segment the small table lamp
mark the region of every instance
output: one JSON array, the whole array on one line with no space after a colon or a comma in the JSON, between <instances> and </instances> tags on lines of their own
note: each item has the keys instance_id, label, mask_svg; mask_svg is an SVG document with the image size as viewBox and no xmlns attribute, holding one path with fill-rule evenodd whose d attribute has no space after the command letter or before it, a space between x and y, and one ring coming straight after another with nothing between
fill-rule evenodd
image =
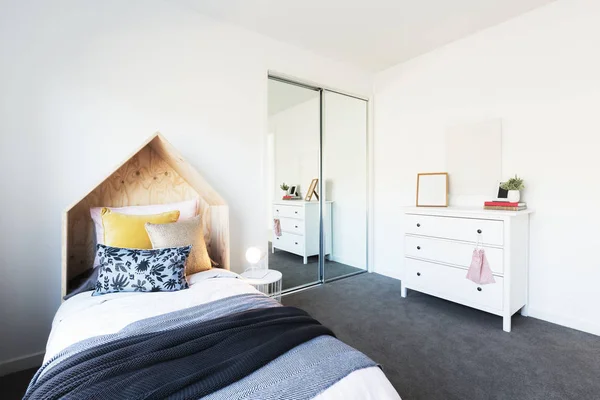
<instances>
[{"instance_id":1,"label":"small table lamp","mask_svg":"<svg viewBox=\"0 0 600 400\"><path fill-rule=\"evenodd\" d=\"M268 272L268 268L263 268L261 264L265 257L260 249L256 247L251 247L247 249L245 256L251 267L245 269L245 276L251 278L255 278L260 279L265 277Z\"/></svg>"}]
</instances>

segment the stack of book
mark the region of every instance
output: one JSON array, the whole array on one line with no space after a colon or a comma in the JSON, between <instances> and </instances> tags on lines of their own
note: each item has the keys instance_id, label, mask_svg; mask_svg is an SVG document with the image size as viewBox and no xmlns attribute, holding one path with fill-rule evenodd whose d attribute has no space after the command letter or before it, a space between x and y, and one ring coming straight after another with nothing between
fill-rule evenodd
<instances>
[{"instance_id":1,"label":"stack of book","mask_svg":"<svg viewBox=\"0 0 600 400\"><path fill-rule=\"evenodd\" d=\"M519 211L527 209L526 203L522 202L516 203L518 202L498 201L486 201L484 204L484 209L489 210L496 210L515 211Z\"/></svg>"}]
</instances>

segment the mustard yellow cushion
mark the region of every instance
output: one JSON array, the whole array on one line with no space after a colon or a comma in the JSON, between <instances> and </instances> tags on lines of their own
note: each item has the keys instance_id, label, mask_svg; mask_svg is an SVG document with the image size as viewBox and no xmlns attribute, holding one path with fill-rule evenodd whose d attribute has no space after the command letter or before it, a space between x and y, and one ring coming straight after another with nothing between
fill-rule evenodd
<instances>
[{"instance_id":1,"label":"mustard yellow cushion","mask_svg":"<svg viewBox=\"0 0 600 400\"><path fill-rule=\"evenodd\" d=\"M115 212L107 208L103 208L101 212L104 231L104 244L113 247L144 249L152 249L152 244L145 228L145 223L161 224L174 222L178 220L180 214L179 210L150 215L128 215Z\"/></svg>"}]
</instances>

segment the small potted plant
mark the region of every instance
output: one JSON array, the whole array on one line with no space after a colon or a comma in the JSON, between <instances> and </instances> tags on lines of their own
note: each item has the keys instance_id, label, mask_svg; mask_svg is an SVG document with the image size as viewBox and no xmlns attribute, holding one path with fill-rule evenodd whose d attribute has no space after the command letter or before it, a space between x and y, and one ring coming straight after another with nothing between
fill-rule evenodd
<instances>
[{"instance_id":1,"label":"small potted plant","mask_svg":"<svg viewBox=\"0 0 600 400\"><path fill-rule=\"evenodd\" d=\"M283 196L286 196L287 194L288 189L289 191L289 185L287 185L284 181L280 186L280 188L283 192Z\"/></svg>"},{"instance_id":2,"label":"small potted plant","mask_svg":"<svg viewBox=\"0 0 600 400\"><path fill-rule=\"evenodd\" d=\"M525 187L522 179L516 175L505 182L501 184L501 188L508 191L508 195L507 199L511 202L518 203L520 200L520 191L524 189Z\"/></svg>"}]
</instances>

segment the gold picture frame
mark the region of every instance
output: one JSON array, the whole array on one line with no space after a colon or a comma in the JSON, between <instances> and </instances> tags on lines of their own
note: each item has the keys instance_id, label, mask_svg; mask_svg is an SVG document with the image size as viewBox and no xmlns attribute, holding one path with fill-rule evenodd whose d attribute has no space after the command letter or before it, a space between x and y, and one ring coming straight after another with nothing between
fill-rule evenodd
<instances>
[{"instance_id":1,"label":"gold picture frame","mask_svg":"<svg viewBox=\"0 0 600 400\"><path fill-rule=\"evenodd\" d=\"M417 173L417 183L416 206L419 207L447 207L448 205L449 181L448 172L436 172L434 173Z\"/></svg>"},{"instance_id":2,"label":"gold picture frame","mask_svg":"<svg viewBox=\"0 0 600 400\"><path fill-rule=\"evenodd\" d=\"M305 201L311 201L312 199L313 193L318 201L319 200L319 196L316 190L317 185L319 180L320 179L316 178L312 180L310 185L305 196Z\"/></svg>"}]
</instances>

